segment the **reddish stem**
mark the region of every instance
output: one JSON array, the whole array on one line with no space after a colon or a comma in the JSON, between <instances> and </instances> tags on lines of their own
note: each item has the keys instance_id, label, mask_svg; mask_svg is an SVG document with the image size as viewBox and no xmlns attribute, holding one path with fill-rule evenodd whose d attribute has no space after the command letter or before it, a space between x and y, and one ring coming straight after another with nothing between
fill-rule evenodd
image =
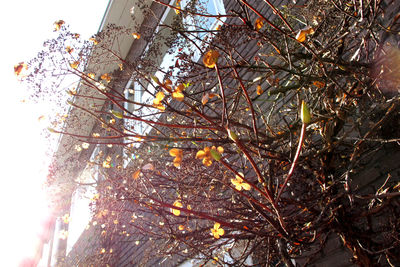
<instances>
[{"instance_id":1,"label":"reddish stem","mask_svg":"<svg viewBox=\"0 0 400 267\"><path fill-rule=\"evenodd\" d=\"M184 10L179 7L178 7L164 3L159 0L152 0L157 3L165 6L180 12L185 12L194 15L198 16L211 18L215 18L219 19L225 17L235 17L232 15L208 15L206 14L193 12L186 9Z\"/></svg>"},{"instance_id":2,"label":"reddish stem","mask_svg":"<svg viewBox=\"0 0 400 267\"><path fill-rule=\"evenodd\" d=\"M239 0L244 4L250 9L254 12L260 17L268 24L273 28L279 32L286 35L286 33L279 28L266 18L266 17L253 7L245 0Z\"/></svg>"},{"instance_id":3,"label":"reddish stem","mask_svg":"<svg viewBox=\"0 0 400 267\"><path fill-rule=\"evenodd\" d=\"M261 190L254 184L241 175L235 170L226 162L222 159L219 161L227 168L237 176L240 176L244 182L248 184L255 190L266 197L268 200L268 195L266 195L266 193ZM229 185L229 187L233 188L233 189L246 198L256 204L260 206L272 214L273 214L273 211L269 208L263 204L257 201L253 198L234 188Z\"/></svg>"},{"instance_id":4,"label":"reddish stem","mask_svg":"<svg viewBox=\"0 0 400 267\"><path fill-rule=\"evenodd\" d=\"M197 129L216 130L218 130L218 128L205 126L184 125L174 124L162 123L162 122L146 120L139 117L127 116L123 116L123 118L127 119L131 119L143 122L149 124L157 125L166 127L177 128Z\"/></svg>"},{"instance_id":5,"label":"reddish stem","mask_svg":"<svg viewBox=\"0 0 400 267\"><path fill-rule=\"evenodd\" d=\"M293 34L294 30L293 29L286 20L287 19L284 19L280 11L273 6L270 2L271 1L265 0L263 1L265 2L273 9L274 13L276 13L284 23L290 30Z\"/></svg>"},{"instance_id":6,"label":"reddish stem","mask_svg":"<svg viewBox=\"0 0 400 267\"><path fill-rule=\"evenodd\" d=\"M223 88L222 79L220 75L220 70L219 72L218 64L216 64L215 67L218 79L220 89L222 98L223 109L222 118L221 126L224 126L224 117L226 117L227 123L228 128L229 126L229 121L227 112L226 107L226 101L225 94Z\"/></svg>"},{"instance_id":7,"label":"reddish stem","mask_svg":"<svg viewBox=\"0 0 400 267\"><path fill-rule=\"evenodd\" d=\"M251 100L247 91L235 67L231 68L233 69L235 76L238 80L241 87L248 103L252 114L252 120L253 128L257 144L259 144L258 136L258 132L256 124L255 114L253 106Z\"/></svg>"},{"instance_id":8,"label":"reddish stem","mask_svg":"<svg viewBox=\"0 0 400 267\"><path fill-rule=\"evenodd\" d=\"M211 221L216 221L214 222L220 223L221 226L224 226L229 227L233 229L237 229L243 231L249 232L256 235L260 235L260 233L252 231L252 230L244 228L245 227L239 227L239 225L231 223L209 214L203 212L197 211L190 209L191 210L184 208L178 207L168 203L163 202L157 199L150 196L147 196L151 199L157 203L160 207L164 207L185 212L185 213L195 215L201 218L207 219Z\"/></svg>"},{"instance_id":9,"label":"reddish stem","mask_svg":"<svg viewBox=\"0 0 400 267\"><path fill-rule=\"evenodd\" d=\"M303 122L301 130L300 138L295 156L291 165L291 167L285 180L281 188L278 193L276 200L275 198L275 203L277 204L279 200L281 195L285 189L292 176L301 151L302 146L304 141L307 124Z\"/></svg>"}]
</instances>

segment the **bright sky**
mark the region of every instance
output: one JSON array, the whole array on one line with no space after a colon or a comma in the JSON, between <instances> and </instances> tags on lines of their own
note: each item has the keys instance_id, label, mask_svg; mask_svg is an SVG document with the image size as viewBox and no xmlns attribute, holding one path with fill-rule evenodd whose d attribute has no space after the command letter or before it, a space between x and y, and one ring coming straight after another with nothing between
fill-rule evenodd
<instances>
[{"instance_id":1,"label":"bright sky","mask_svg":"<svg viewBox=\"0 0 400 267\"><path fill-rule=\"evenodd\" d=\"M43 41L53 36L54 21L61 19L71 26L71 31L80 33L83 38L88 38L97 31L109 0L70 0L66 1L52 0L20 0L18 1L7 1L0 18L2 40L0 44L1 57L0 70L2 79L1 88L2 93L1 97L0 114L2 114L2 121L0 135L2 142L0 153L1 180L0 197L0 204L1 218L0 222L1 250L1 265L10 267L17 266L19 261L26 256L33 255L33 246L42 221L46 215L46 205L43 194L42 184L46 176L47 166L49 159L45 154L46 150L46 143L42 134L42 129L47 128L46 120L38 122L38 118L48 112L48 107L30 102L21 100L27 99L28 91L16 79L13 72L14 64L32 59L41 48Z\"/></svg>"}]
</instances>

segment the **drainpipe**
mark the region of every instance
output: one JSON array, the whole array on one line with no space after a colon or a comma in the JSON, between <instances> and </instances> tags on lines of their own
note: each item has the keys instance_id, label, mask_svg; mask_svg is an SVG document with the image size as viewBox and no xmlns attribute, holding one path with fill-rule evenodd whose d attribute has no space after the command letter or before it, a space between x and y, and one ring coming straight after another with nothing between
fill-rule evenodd
<instances>
[{"instance_id":1,"label":"drainpipe","mask_svg":"<svg viewBox=\"0 0 400 267\"><path fill-rule=\"evenodd\" d=\"M62 218L57 217L59 218L56 219L54 235L52 243L53 243L52 248L52 253L51 257L50 264L51 267L63 265L62 264L65 259L66 255L67 242L67 238L63 239L61 239L59 235L64 229L64 231L68 231L68 225L63 222Z\"/></svg>"}]
</instances>

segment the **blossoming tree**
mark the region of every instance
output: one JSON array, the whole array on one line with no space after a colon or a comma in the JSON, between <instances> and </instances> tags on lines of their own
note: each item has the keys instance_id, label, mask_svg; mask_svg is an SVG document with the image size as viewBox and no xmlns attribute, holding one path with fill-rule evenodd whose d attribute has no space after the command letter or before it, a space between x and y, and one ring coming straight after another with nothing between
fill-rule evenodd
<instances>
[{"instance_id":1,"label":"blossoming tree","mask_svg":"<svg viewBox=\"0 0 400 267\"><path fill-rule=\"evenodd\" d=\"M100 175L93 182L97 192L92 201L94 227L98 228L99 250L92 255L85 255L87 262L117 263L120 244L127 242L136 246L146 243L142 264L148 262L154 255L174 259L195 259L233 266L260 264L293 266L292 260L303 257L310 262L324 248L326 240L333 234L338 235L349 249L355 263L361 266L398 263L399 195L398 177L389 172L376 191L358 190L362 186L357 175L379 150L390 149L398 153L399 131L399 106L396 62L400 53L392 43L396 38L398 16L382 17L390 8L379 1L310 1L303 6L290 4L279 8L268 1L239 1L228 14L210 15L200 5L170 6L162 1L154 0L158 4L177 11L172 25L160 24L161 28L170 29L173 34L157 44L152 33L111 26L88 41L81 41L78 35L69 32L62 22L55 23L60 37L47 43L47 50L26 65L22 63L15 68L16 75L27 66L33 72L27 79L40 88L38 95L49 93L42 82L50 75L63 79L70 76L79 78L79 86L68 89L70 112L64 123L51 127L51 132L71 136L70 145L79 155L86 151L94 151L89 163ZM119 38L134 38L136 42L145 41L149 48L133 62L122 56L113 42ZM161 45L171 46L169 60L174 63L169 68L160 68L152 53ZM209 17L221 21L215 29L205 29L193 22ZM85 134L71 130L83 127L93 121L92 131ZM59 94L61 88L50 86L52 96ZM113 71L104 72L104 65L114 65ZM76 180L66 180L66 184L79 186ZM382 229L373 224L375 220L381 220ZM134 98L139 92L149 98ZM61 185L58 181L50 179L49 184ZM57 173L61 168L55 164L53 171ZM124 86L130 80L133 87ZM203 57L197 61L195 53Z\"/></svg>"}]
</instances>

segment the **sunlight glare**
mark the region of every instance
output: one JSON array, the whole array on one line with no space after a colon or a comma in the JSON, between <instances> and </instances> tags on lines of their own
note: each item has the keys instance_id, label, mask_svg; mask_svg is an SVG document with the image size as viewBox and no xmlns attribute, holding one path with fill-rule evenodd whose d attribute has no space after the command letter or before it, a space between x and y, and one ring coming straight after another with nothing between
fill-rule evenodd
<instances>
[{"instance_id":1,"label":"sunlight glare","mask_svg":"<svg viewBox=\"0 0 400 267\"><path fill-rule=\"evenodd\" d=\"M35 248L38 244L40 235L46 228L44 222L48 216L49 211L44 190L44 184L47 173L47 167L50 161L49 151L49 143L44 136L42 131L48 127L48 119L49 107L45 104L35 103L29 99L29 90L16 80L13 69L15 64L32 59L41 48L44 41L55 36L53 32L53 22L60 19L64 19L72 31L80 32L82 38L88 38L97 31L109 0L93 0L81 1L75 0L60 2L56 2L49 0L33 1L23 0L8 2L4 13L0 18L0 24L7 25L3 29L2 36L8 36L0 44L0 48L3 53L0 69L2 76L2 93L0 109L2 120L0 135L2 141L0 157L1 175L2 180L0 192L0 206L2 213L2 219L0 223L0 234L2 238L1 252L5 252L1 260L1 266L17 266L23 258L35 256Z\"/></svg>"}]
</instances>

